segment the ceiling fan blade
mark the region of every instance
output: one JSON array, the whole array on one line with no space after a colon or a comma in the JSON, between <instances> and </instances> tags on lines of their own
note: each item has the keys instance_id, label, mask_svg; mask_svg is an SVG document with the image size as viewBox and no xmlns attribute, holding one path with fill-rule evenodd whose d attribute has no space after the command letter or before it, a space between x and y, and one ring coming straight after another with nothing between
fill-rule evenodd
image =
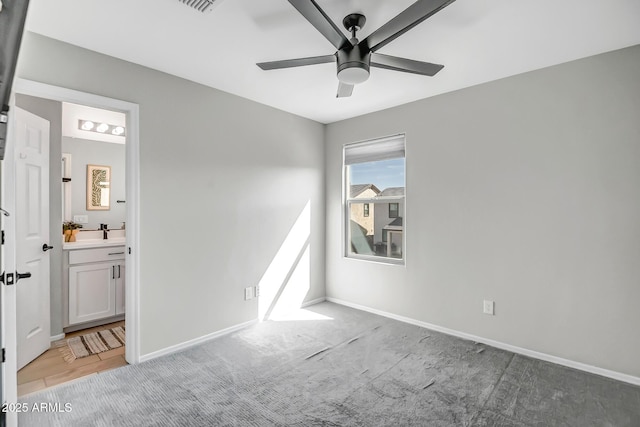
<instances>
[{"instance_id":1,"label":"ceiling fan blade","mask_svg":"<svg viewBox=\"0 0 640 427\"><path fill-rule=\"evenodd\" d=\"M311 65L321 64L328 63L336 61L336 55L325 55L321 56L284 60L259 63L255 64L264 70L269 70L287 68Z\"/></svg>"},{"instance_id":2,"label":"ceiling fan blade","mask_svg":"<svg viewBox=\"0 0 640 427\"><path fill-rule=\"evenodd\" d=\"M288 0L313 26L331 42L336 49L340 49L345 46L350 46L351 44L342 32L314 0Z\"/></svg>"},{"instance_id":3,"label":"ceiling fan blade","mask_svg":"<svg viewBox=\"0 0 640 427\"><path fill-rule=\"evenodd\" d=\"M387 44L411 29L455 1L456 0L419 0L372 33L365 39L358 43L368 46L370 51L374 52Z\"/></svg>"},{"instance_id":4,"label":"ceiling fan blade","mask_svg":"<svg viewBox=\"0 0 640 427\"><path fill-rule=\"evenodd\" d=\"M377 54L372 55L370 65L374 67L410 73L428 76L433 76L439 72L445 66L443 65L419 61L376 53Z\"/></svg>"},{"instance_id":5,"label":"ceiling fan blade","mask_svg":"<svg viewBox=\"0 0 640 427\"><path fill-rule=\"evenodd\" d=\"M352 94L355 85L347 84L340 82L338 88L338 89L336 97L339 98L346 97L350 97Z\"/></svg>"}]
</instances>

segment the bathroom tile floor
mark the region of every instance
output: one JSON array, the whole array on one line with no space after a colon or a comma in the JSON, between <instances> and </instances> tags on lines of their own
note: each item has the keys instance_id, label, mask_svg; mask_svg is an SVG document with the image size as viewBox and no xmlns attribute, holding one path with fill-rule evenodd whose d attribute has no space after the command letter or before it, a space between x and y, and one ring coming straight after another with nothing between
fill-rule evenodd
<instances>
[{"instance_id":1,"label":"bathroom tile floor","mask_svg":"<svg viewBox=\"0 0 640 427\"><path fill-rule=\"evenodd\" d=\"M51 348L17 372L18 384L18 396L23 396L30 393L52 387L85 376L97 374L104 371L127 365L124 357L125 346L83 358L77 359L71 363L65 361L60 350L52 343ZM88 333L125 325L124 321L113 323L66 334L65 339Z\"/></svg>"}]
</instances>

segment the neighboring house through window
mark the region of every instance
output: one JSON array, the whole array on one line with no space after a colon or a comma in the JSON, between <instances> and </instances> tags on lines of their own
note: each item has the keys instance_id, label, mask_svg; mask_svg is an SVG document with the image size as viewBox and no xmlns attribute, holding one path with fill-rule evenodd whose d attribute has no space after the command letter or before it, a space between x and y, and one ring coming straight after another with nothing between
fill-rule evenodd
<instances>
[{"instance_id":1,"label":"neighboring house through window","mask_svg":"<svg viewBox=\"0 0 640 427\"><path fill-rule=\"evenodd\" d=\"M345 256L357 258L369 258L394 263L402 263L404 259L404 232L403 223L405 192L405 139L403 134L391 137L359 143L344 145L344 165L346 190L345 195L346 216L345 221L346 227Z\"/></svg>"},{"instance_id":2,"label":"neighboring house through window","mask_svg":"<svg viewBox=\"0 0 640 427\"><path fill-rule=\"evenodd\" d=\"M389 218L398 218L399 214L398 216L399 204L397 203L389 203L389 207L388 214Z\"/></svg>"}]
</instances>

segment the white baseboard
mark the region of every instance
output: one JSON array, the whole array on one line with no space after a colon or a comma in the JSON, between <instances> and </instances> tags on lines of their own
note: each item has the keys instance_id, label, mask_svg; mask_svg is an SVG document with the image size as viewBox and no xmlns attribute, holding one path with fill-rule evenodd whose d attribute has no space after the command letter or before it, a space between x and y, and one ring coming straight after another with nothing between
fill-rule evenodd
<instances>
[{"instance_id":1,"label":"white baseboard","mask_svg":"<svg viewBox=\"0 0 640 427\"><path fill-rule=\"evenodd\" d=\"M533 358L580 370L636 385L640 385L640 377L630 375L578 362L524 348L477 336L440 326L398 315L342 300L330 297L325 300L331 302L378 315L443 333L449 335L482 343L487 345Z\"/></svg>"},{"instance_id":2,"label":"white baseboard","mask_svg":"<svg viewBox=\"0 0 640 427\"><path fill-rule=\"evenodd\" d=\"M60 333L62 334L55 335L50 337L50 342L58 341L59 340L64 339L66 335L65 333Z\"/></svg>"},{"instance_id":3,"label":"white baseboard","mask_svg":"<svg viewBox=\"0 0 640 427\"><path fill-rule=\"evenodd\" d=\"M249 321L209 334L178 344L150 353L140 356L140 362L151 360L159 357L177 352L189 348L207 341L212 340L248 327L257 323L257 319Z\"/></svg>"},{"instance_id":4,"label":"white baseboard","mask_svg":"<svg viewBox=\"0 0 640 427\"><path fill-rule=\"evenodd\" d=\"M326 299L325 297L321 297L313 300L302 303L300 307L301 308L309 307L310 306L324 302Z\"/></svg>"},{"instance_id":5,"label":"white baseboard","mask_svg":"<svg viewBox=\"0 0 640 427\"><path fill-rule=\"evenodd\" d=\"M159 357L177 352L207 341L232 333L252 325L259 321L256 319L241 324L235 325L231 327L194 339L172 346L150 353L140 356L140 362L154 359ZM305 302L301 304L301 308L307 307L313 305L323 302L327 299L323 297Z\"/></svg>"}]
</instances>

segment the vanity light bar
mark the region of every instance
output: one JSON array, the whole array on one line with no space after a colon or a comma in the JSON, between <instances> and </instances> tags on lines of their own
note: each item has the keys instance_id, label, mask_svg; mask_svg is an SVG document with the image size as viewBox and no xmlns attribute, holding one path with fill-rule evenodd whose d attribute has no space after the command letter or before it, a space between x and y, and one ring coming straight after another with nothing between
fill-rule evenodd
<instances>
[{"instance_id":1,"label":"vanity light bar","mask_svg":"<svg viewBox=\"0 0 640 427\"><path fill-rule=\"evenodd\" d=\"M108 134L116 136L125 136L125 127L119 125L115 125L104 123L98 123L93 121L78 119L78 129L85 131L89 131L104 134Z\"/></svg>"}]
</instances>

